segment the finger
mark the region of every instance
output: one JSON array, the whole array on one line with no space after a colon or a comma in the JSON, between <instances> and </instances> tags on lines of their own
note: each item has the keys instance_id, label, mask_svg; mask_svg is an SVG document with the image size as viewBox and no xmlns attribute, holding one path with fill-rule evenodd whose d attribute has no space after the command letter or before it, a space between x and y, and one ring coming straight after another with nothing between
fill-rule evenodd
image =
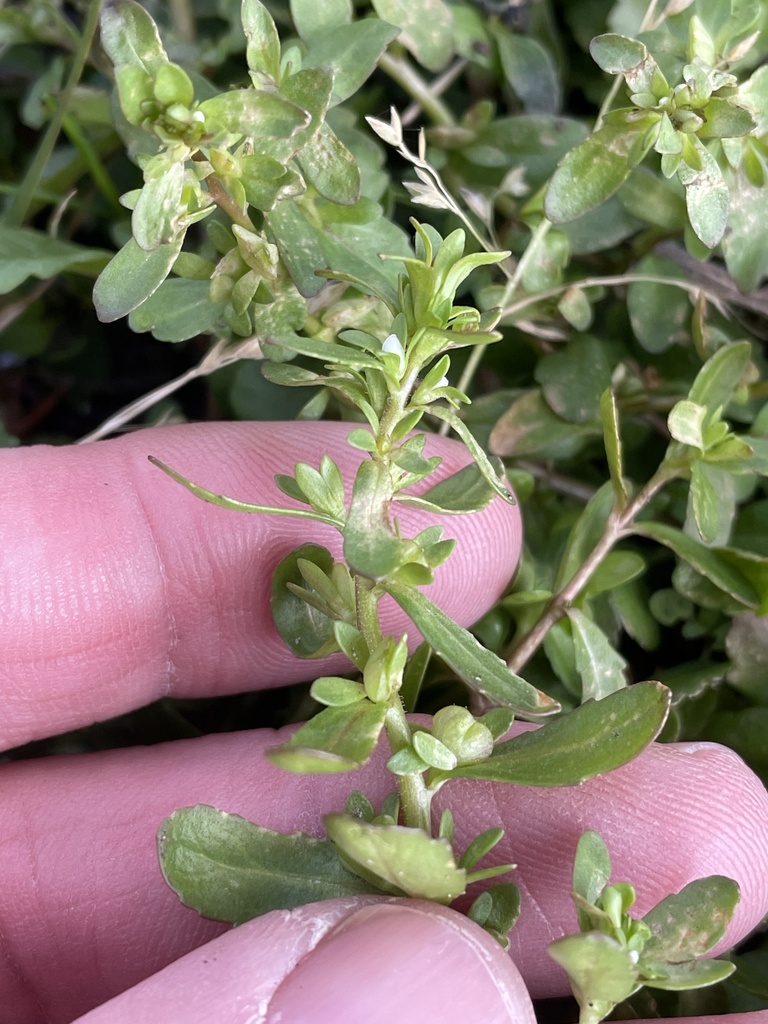
<instances>
[{"instance_id":1,"label":"finger","mask_svg":"<svg viewBox=\"0 0 768 1024\"><path fill-rule=\"evenodd\" d=\"M79 1020L78 1024L230 1024L257 1020L266 1024L332 1021L336 1024L421 1024L425 1021L458 1024L481 1020L487 1024L535 1024L532 1005L519 973L497 943L474 923L438 905L409 901L333 900L287 912L273 912L208 943Z\"/></svg>"},{"instance_id":2,"label":"finger","mask_svg":"<svg viewBox=\"0 0 768 1024\"><path fill-rule=\"evenodd\" d=\"M345 664L343 660L307 663L294 658L276 633L269 611L270 578L277 562L297 545L313 539L339 553L342 540L333 528L299 519L245 514L217 508L194 497L146 461L150 453L206 487L247 501L298 507L273 484L274 472L290 472L299 459L317 466L323 454L332 454L350 480L362 455L346 445L347 423L201 424L142 431L114 441L63 449L44 447L0 452L4 497L0 507L0 633L4 640L0 666L0 749L109 717L169 694L184 696L214 695L294 682ZM498 499L477 515L444 519L446 536L459 539L458 549L430 589L431 597L462 623L475 621L503 591L516 565L520 547L519 511ZM446 476L471 460L464 446L431 436L427 451L445 457L437 475ZM388 628L401 634L409 628L405 616L390 605L384 614ZM405 530L422 528L428 523L423 514L405 508L401 517Z\"/></svg>"},{"instance_id":3,"label":"finger","mask_svg":"<svg viewBox=\"0 0 768 1024\"><path fill-rule=\"evenodd\" d=\"M276 741L273 733L238 733L152 747L5 765L0 774L0 820L7 823L3 841L4 884L0 891L0 928L6 941L0 952L0 1005L13 1007L17 1024L63 1023L125 989L223 930L181 906L160 877L153 836L162 819L175 808L203 801L278 830L322 834L322 814L342 808L350 789L361 788L375 804L393 787L379 760L344 776L296 776L281 772L262 757L264 749ZM768 912L768 796L758 780L731 751L713 744L653 746L630 765L578 787L550 790L456 781L445 785L435 810L449 803L456 815L458 851L480 830L501 825L508 831L488 861L518 863L513 879L522 889L521 919L511 934L512 954L534 998L568 993L565 976L546 955L550 940L577 929L570 897L572 861L579 835L586 829L597 829L610 849L616 881L630 881L637 888L639 914L696 878L718 873L736 879L743 895L725 941L736 944Z\"/></svg>"}]
</instances>

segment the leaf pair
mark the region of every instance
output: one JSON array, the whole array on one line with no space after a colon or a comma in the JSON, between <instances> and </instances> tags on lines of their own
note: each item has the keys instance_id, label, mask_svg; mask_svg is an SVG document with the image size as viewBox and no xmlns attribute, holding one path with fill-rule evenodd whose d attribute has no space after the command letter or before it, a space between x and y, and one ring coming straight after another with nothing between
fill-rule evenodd
<instances>
[{"instance_id":1,"label":"leaf pair","mask_svg":"<svg viewBox=\"0 0 768 1024\"><path fill-rule=\"evenodd\" d=\"M568 973L581 1011L580 1024L596 1024L643 985L675 991L711 985L729 976L735 968L732 963L716 960L700 960L723 936L740 896L736 882L718 875L688 883L679 893L666 897L639 921L627 914L634 902L634 889L628 884L609 884L611 864L607 848L597 833L589 831L581 835L574 864L573 893L582 933L557 939L549 947L550 954Z\"/></svg>"}]
</instances>

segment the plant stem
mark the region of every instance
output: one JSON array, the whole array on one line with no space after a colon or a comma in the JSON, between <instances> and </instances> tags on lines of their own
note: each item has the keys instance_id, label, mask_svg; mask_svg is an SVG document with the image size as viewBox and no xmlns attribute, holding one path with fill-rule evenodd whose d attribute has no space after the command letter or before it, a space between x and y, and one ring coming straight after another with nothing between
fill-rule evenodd
<instances>
[{"instance_id":1,"label":"plant stem","mask_svg":"<svg viewBox=\"0 0 768 1024\"><path fill-rule=\"evenodd\" d=\"M508 666L514 673L519 673L539 647L549 631L567 612L568 608L581 592L604 559L618 541L632 532L632 525L638 514L665 485L677 475L677 471L663 463L658 471L627 505L624 509L614 508L609 517L603 534L582 565L557 595L553 597L534 626L513 649L507 659Z\"/></svg>"},{"instance_id":2,"label":"plant stem","mask_svg":"<svg viewBox=\"0 0 768 1024\"><path fill-rule=\"evenodd\" d=\"M687 292L695 300L699 294L704 294L707 298L719 307L723 296L701 284L677 278L653 274L644 274L626 273L621 275L596 276L568 282L535 294L525 296L502 309L499 319L501 321L520 312L533 305L561 295L569 289L584 289L594 287L615 287L635 283L649 283L677 287Z\"/></svg>"},{"instance_id":3,"label":"plant stem","mask_svg":"<svg viewBox=\"0 0 768 1024\"><path fill-rule=\"evenodd\" d=\"M247 215L237 204L225 187L216 173L212 172L204 178L210 196L216 205L220 207L233 223L238 225L251 233L255 233L256 229L253 223ZM198 162L202 162L206 159L203 153L199 151L192 155L192 159Z\"/></svg>"},{"instance_id":4,"label":"plant stem","mask_svg":"<svg viewBox=\"0 0 768 1024\"><path fill-rule=\"evenodd\" d=\"M455 120L452 113L430 86L418 73L405 57L398 57L385 52L379 59L379 67L383 70L399 85L403 88L431 119L435 124L445 126L455 126Z\"/></svg>"},{"instance_id":5,"label":"plant stem","mask_svg":"<svg viewBox=\"0 0 768 1024\"><path fill-rule=\"evenodd\" d=\"M90 0L78 46L73 58L68 78L56 108L18 191L13 198L3 218L5 226L18 227L24 223L30 206L38 189L39 183L52 154L76 87L82 74L97 28L101 6L101 0Z\"/></svg>"}]
</instances>

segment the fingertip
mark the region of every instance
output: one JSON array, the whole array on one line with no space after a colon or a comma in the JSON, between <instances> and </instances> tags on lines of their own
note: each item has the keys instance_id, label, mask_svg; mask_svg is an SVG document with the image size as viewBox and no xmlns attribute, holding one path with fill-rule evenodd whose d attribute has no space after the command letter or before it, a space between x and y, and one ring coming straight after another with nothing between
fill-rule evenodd
<instances>
[{"instance_id":1,"label":"fingertip","mask_svg":"<svg viewBox=\"0 0 768 1024\"><path fill-rule=\"evenodd\" d=\"M267 1022L288 1021L299 1024L321 1021L351 1024L364 1020L369 1024L420 1024L434 1020L446 1024L464 1024L475 1019L489 1024L532 1023L535 1019L532 1005L521 977L511 960L489 936L473 923L437 905L401 901L365 906L335 926L278 988L270 1002Z\"/></svg>"},{"instance_id":2,"label":"fingertip","mask_svg":"<svg viewBox=\"0 0 768 1024\"><path fill-rule=\"evenodd\" d=\"M332 1021L336 1024L392 1024L421 1024L438 1019L441 1024L465 1024L476 1019L488 1024L536 1024L532 1004L516 966L489 935L472 922L443 907L413 901L364 899L331 901L265 915L206 944L121 995L78 1019L78 1024L204 1024L307 1024Z\"/></svg>"}]
</instances>

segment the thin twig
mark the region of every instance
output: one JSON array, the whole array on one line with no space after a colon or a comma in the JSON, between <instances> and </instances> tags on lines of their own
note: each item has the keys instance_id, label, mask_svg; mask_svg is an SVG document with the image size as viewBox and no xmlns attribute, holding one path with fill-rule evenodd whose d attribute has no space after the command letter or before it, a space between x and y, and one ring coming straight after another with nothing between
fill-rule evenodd
<instances>
[{"instance_id":1,"label":"thin twig","mask_svg":"<svg viewBox=\"0 0 768 1024\"><path fill-rule=\"evenodd\" d=\"M99 440L121 429L164 399L195 379L206 376L218 369L241 359L262 357L260 347L256 339L247 339L236 346L232 346L224 339L219 339L213 347L198 364L176 378L158 387L125 406L102 423L98 428L79 439L76 443L83 444Z\"/></svg>"},{"instance_id":2,"label":"thin twig","mask_svg":"<svg viewBox=\"0 0 768 1024\"><path fill-rule=\"evenodd\" d=\"M614 509L609 517L603 534L582 565L561 590L549 603L535 625L512 650L507 659L508 666L514 673L519 673L542 643L549 631L567 612L568 608L581 592L604 559L618 541L632 532L631 528L636 517L666 483L674 477L675 472L662 466L646 485L624 509Z\"/></svg>"}]
</instances>

